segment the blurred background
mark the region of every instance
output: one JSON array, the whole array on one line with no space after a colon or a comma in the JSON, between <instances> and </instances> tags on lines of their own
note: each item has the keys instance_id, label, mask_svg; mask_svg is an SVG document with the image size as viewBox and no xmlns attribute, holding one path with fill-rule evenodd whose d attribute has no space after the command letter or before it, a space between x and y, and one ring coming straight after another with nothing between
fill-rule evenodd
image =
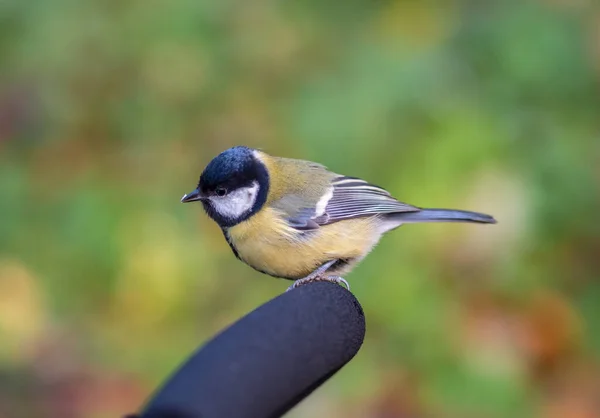
<instances>
[{"instance_id":1,"label":"blurred background","mask_svg":"<svg viewBox=\"0 0 600 418\"><path fill-rule=\"evenodd\" d=\"M287 416L292 417L407 418L497 417L600 418L600 6L594 0L418 1L364 0L291 2L271 0L88 0L0 0L0 417L103 418L132 413L190 352L220 329L281 292L290 284L259 274L235 259L217 227L203 215L200 205L180 205L179 198L194 187L201 169L214 155L231 146L242 143L278 155L319 161L337 172L363 177L387 188L400 199L419 206L460 208L492 213L500 222L494 226L444 224L408 225L385 238L379 246L348 278L365 309L368 329L365 345L353 362Z\"/></svg>"}]
</instances>

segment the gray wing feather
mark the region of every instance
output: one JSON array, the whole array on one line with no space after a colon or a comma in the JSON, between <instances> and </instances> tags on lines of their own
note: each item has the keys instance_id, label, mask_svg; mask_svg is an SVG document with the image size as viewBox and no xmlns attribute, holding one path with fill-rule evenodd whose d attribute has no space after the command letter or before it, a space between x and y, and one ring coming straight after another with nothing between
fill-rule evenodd
<instances>
[{"instance_id":1,"label":"gray wing feather","mask_svg":"<svg viewBox=\"0 0 600 418\"><path fill-rule=\"evenodd\" d=\"M316 205L306 206L307 199L293 193L292 195L288 195L272 204L273 207L285 214L288 224L294 228L301 230L319 229L319 225L325 221L326 216L325 214L318 216L316 212Z\"/></svg>"},{"instance_id":2,"label":"gray wing feather","mask_svg":"<svg viewBox=\"0 0 600 418\"><path fill-rule=\"evenodd\" d=\"M321 226L347 219L384 214L404 212L419 212L419 208L400 202L391 196L389 192L379 187L357 178L341 176L334 179L331 184L333 188L332 196L325 207L324 213L316 214L316 207L306 207L295 210L293 215L288 218L289 225L301 230L315 229Z\"/></svg>"}]
</instances>

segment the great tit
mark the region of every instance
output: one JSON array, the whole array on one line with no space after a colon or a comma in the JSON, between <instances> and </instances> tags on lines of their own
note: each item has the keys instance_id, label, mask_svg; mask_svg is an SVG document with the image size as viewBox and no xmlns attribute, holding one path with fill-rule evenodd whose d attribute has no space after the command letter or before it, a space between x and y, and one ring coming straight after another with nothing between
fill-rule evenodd
<instances>
[{"instance_id":1,"label":"great tit","mask_svg":"<svg viewBox=\"0 0 600 418\"><path fill-rule=\"evenodd\" d=\"M406 223L429 222L469 222L489 224L497 223L493 217L485 214L460 210L438 209L424 209L398 201L382 188L355 177L336 174L320 164L308 161L271 156L261 151L243 146L236 146L221 153L210 162L200 176L197 188L182 197L181 202L200 201L209 217L219 225L236 257L258 271L275 277L296 280L290 288L315 280L327 280L348 285L341 276L347 273L370 252L384 234Z\"/></svg>"}]
</instances>

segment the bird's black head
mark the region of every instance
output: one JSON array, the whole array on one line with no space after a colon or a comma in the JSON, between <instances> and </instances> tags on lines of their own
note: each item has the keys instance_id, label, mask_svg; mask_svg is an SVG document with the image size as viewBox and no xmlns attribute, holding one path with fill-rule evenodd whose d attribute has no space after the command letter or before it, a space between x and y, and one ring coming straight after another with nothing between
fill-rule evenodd
<instances>
[{"instance_id":1,"label":"bird's black head","mask_svg":"<svg viewBox=\"0 0 600 418\"><path fill-rule=\"evenodd\" d=\"M257 158L255 150L242 146L237 146L224 151L212 160L203 171L196 189L182 198L182 202L201 201L208 215L223 228L230 227L249 218L261 209L266 201L269 185L269 176L265 165Z\"/></svg>"}]
</instances>

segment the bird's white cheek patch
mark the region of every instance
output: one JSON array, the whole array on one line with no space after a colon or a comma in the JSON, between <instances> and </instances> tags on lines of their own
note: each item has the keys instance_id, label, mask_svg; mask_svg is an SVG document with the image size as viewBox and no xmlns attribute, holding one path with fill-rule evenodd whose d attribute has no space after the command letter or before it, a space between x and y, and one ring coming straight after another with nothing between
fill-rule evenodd
<instances>
[{"instance_id":1,"label":"bird's white cheek patch","mask_svg":"<svg viewBox=\"0 0 600 418\"><path fill-rule=\"evenodd\" d=\"M253 182L251 186L238 189L231 192L223 197L219 197L215 196L210 198L214 209L222 216L234 219L241 217L252 209L256 200L259 188L258 182Z\"/></svg>"}]
</instances>

